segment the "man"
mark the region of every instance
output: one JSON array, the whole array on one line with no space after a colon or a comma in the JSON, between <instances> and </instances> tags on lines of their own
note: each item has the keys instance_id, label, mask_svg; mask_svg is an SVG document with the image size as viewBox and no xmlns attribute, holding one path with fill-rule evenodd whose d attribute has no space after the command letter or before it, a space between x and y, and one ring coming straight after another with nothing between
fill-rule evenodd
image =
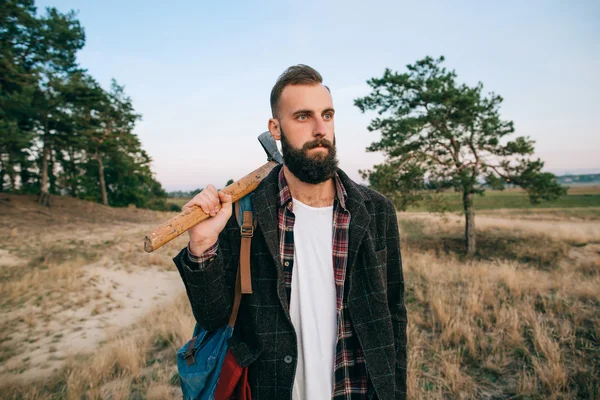
<instances>
[{"instance_id":1,"label":"man","mask_svg":"<svg viewBox=\"0 0 600 400\"><path fill-rule=\"evenodd\" d=\"M304 64L289 68L280 76L271 93L272 117L267 124L271 135L281 142L284 164L275 168L251 195L258 224L252 239L251 267L253 295L243 296L230 347L240 365L249 366L248 373L253 399L404 399L406 389L406 311L403 300L404 288L396 213L393 204L383 195L355 183L337 167L334 127L334 109L331 95L318 72ZM213 217L189 229L190 243L174 259L185 285L195 318L207 331L226 325L232 308L234 285L240 255L240 231L232 211L231 198L210 185L183 207L199 206Z\"/></svg>"}]
</instances>

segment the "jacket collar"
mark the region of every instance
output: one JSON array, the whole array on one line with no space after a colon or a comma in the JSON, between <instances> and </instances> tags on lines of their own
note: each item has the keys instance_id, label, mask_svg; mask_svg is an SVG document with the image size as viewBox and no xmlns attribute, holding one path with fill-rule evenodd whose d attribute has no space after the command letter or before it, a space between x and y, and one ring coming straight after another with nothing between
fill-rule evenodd
<instances>
[{"instance_id":1,"label":"jacket collar","mask_svg":"<svg viewBox=\"0 0 600 400\"><path fill-rule=\"evenodd\" d=\"M283 269L279 252L278 211L278 204L281 204L280 197L279 173L282 169L282 165L277 165L260 183L252 195L253 207L262 233L265 239L268 249L281 276L283 276ZM337 178L346 193L345 205L350 214L349 242L347 271L351 271L355 263L366 231L370 221L370 216L365 204L371 200L367 192L347 176L342 170L337 169Z\"/></svg>"},{"instance_id":2,"label":"jacket collar","mask_svg":"<svg viewBox=\"0 0 600 400\"><path fill-rule=\"evenodd\" d=\"M278 178L278 186L279 192L277 198L279 207L286 206L292 199L292 195L286 180L283 167L279 167ZM333 178L335 186L336 193L336 197L340 204L343 209L346 210L347 192L341 180L337 171L336 172Z\"/></svg>"}]
</instances>

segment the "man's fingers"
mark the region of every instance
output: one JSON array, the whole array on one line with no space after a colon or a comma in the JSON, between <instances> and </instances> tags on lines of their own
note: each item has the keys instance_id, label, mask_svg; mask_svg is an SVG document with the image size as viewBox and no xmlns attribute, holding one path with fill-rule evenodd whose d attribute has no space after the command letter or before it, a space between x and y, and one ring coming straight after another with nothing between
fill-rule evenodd
<instances>
[{"instance_id":1,"label":"man's fingers","mask_svg":"<svg viewBox=\"0 0 600 400\"><path fill-rule=\"evenodd\" d=\"M186 211L194 205L193 200L193 199L189 201L182 207L182 211Z\"/></svg>"},{"instance_id":2,"label":"man's fingers","mask_svg":"<svg viewBox=\"0 0 600 400\"><path fill-rule=\"evenodd\" d=\"M208 190L208 194L212 203L212 211L217 212L218 212L219 208L220 201L219 200L219 195L217 190L213 185L209 185L207 188Z\"/></svg>"},{"instance_id":3,"label":"man's fingers","mask_svg":"<svg viewBox=\"0 0 600 400\"><path fill-rule=\"evenodd\" d=\"M223 192L219 192L219 198L221 202L221 207L218 213L220 215L222 215L228 219L231 215L232 209L232 196L224 193Z\"/></svg>"},{"instance_id":4,"label":"man's fingers","mask_svg":"<svg viewBox=\"0 0 600 400\"><path fill-rule=\"evenodd\" d=\"M185 204L182 208L183 212L193 206L198 206L207 214L214 217L222 207L220 202L224 202L228 200L231 202L231 196L217 191L217 189L212 185L208 185L203 191L198 194L192 199Z\"/></svg>"},{"instance_id":5,"label":"man's fingers","mask_svg":"<svg viewBox=\"0 0 600 400\"><path fill-rule=\"evenodd\" d=\"M219 198L222 204L222 207L224 207L230 203L232 202L232 196L224 193L223 192L219 192Z\"/></svg>"},{"instance_id":6,"label":"man's fingers","mask_svg":"<svg viewBox=\"0 0 600 400\"><path fill-rule=\"evenodd\" d=\"M216 215L220 208L220 204L219 197L218 193L213 185L209 185L206 190L205 196L207 200L208 213L212 216Z\"/></svg>"}]
</instances>

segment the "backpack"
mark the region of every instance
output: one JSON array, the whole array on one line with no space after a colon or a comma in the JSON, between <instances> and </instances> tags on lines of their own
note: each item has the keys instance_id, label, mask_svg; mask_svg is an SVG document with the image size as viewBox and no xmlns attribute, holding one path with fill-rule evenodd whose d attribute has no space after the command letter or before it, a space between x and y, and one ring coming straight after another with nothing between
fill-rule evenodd
<instances>
[{"instance_id":1,"label":"backpack","mask_svg":"<svg viewBox=\"0 0 600 400\"><path fill-rule=\"evenodd\" d=\"M236 399L251 399L250 388L247 379L247 367L243 368L239 365L228 347L228 339L232 336L242 294L252 294L250 263L250 246L256 223L254 216L250 194L235 202L235 213L241 234L240 262L236 279L235 294L233 308L228 324L211 332L204 329L196 322L192 339L177 351L177 364L184 400L227 400L235 394Z\"/></svg>"}]
</instances>

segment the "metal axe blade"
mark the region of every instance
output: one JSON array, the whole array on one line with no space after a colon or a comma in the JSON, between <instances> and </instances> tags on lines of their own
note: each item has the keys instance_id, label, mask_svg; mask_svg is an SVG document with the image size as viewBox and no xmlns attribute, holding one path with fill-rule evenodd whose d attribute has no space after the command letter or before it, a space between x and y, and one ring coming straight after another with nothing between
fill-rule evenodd
<instances>
[{"instance_id":1,"label":"metal axe blade","mask_svg":"<svg viewBox=\"0 0 600 400\"><path fill-rule=\"evenodd\" d=\"M266 152L268 157L268 161L273 160L280 164L284 163L283 162L283 158L281 154L278 149L275 139L271 135L269 131L266 131L258 136L258 140Z\"/></svg>"}]
</instances>

